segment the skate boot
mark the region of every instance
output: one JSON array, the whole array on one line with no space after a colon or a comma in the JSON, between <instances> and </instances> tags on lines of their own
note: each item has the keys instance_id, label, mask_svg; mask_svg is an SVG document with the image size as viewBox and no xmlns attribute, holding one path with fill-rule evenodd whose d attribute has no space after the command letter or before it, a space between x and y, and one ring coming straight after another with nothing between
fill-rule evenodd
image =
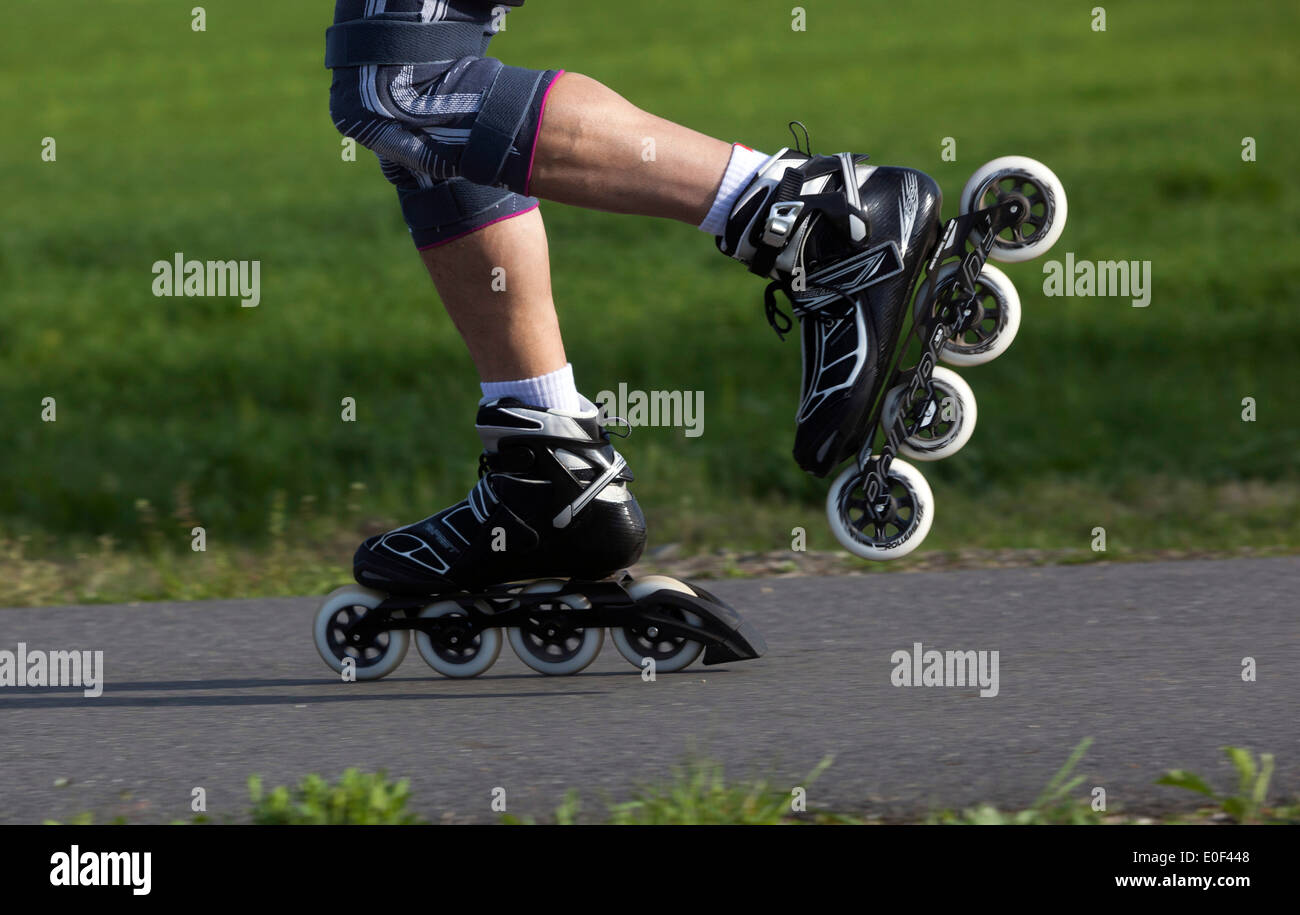
<instances>
[{"instance_id":1,"label":"skate boot","mask_svg":"<svg viewBox=\"0 0 1300 915\"><path fill-rule=\"evenodd\" d=\"M570 413L528 406L510 398L481 405L475 424L486 449L480 458L480 479L465 499L419 522L365 540L353 557L356 582L391 593L427 595L549 575L599 579L632 565L639 557L646 541L645 518L627 486L633 475L611 445L593 404L584 401L584 412Z\"/></svg>"},{"instance_id":2,"label":"skate boot","mask_svg":"<svg viewBox=\"0 0 1300 915\"><path fill-rule=\"evenodd\" d=\"M929 462L955 454L970 438L976 422L975 395L959 375L936 362L967 366L990 361L1010 346L1020 323L1020 301L1008 278L985 260L1022 261L1044 254L1058 239L1066 222L1067 202L1061 181L1044 164L1018 155L998 158L979 168L963 188L959 214L939 229L941 194L933 179L913 169L868 166L861 155L818 156L785 148L764 163L731 212L718 248L771 281L764 296L768 320L780 335L793 323L776 305L776 291L784 292L801 323L803 372L794 454L801 467L821 477L851 454L856 458L832 483L826 509L833 532L846 549L864 558L883 560L907 555L923 541L933 521L933 496L922 474L896 455Z\"/></svg>"},{"instance_id":3,"label":"skate boot","mask_svg":"<svg viewBox=\"0 0 1300 915\"><path fill-rule=\"evenodd\" d=\"M801 324L802 381L793 454L800 467L821 478L859 448L903 325L913 287L936 238L942 192L930 177L913 169L869 166L865 155L814 156L786 148L769 159L739 198L717 243L721 251L746 264L752 272L772 281L764 294L768 320L780 336L792 328L791 319L776 305L775 292L784 292Z\"/></svg>"},{"instance_id":4,"label":"skate boot","mask_svg":"<svg viewBox=\"0 0 1300 915\"><path fill-rule=\"evenodd\" d=\"M458 678L478 676L498 660L504 628L515 653L532 669L551 675L577 673L597 658L608 627L619 651L631 664L665 673L685 668L703 653L705 665L758 657L766 650L762 639L731 607L703 589L662 575L632 579L623 570L639 558L646 540L644 516L627 487L633 475L611 444L598 408L583 398L580 412L542 409L508 398L485 403L478 412L477 427L484 444L479 480L466 498L422 521L365 540L354 556L354 575L360 586L345 586L331 593L317 613L313 635L323 661L346 679L373 680L393 672L405 656L413 630L420 656L439 673Z\"/></svg>"}]
</instances>

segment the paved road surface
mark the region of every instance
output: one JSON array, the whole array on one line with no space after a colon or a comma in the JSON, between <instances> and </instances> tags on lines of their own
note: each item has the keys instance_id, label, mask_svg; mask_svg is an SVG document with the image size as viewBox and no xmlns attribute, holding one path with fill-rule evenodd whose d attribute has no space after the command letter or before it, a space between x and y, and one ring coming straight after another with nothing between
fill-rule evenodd
<instances>
[{"instance_id":1,"label":"paved road surface","mask_svg":"<svg viewBox=\"0 0 1300 915\"><path fill-rule=\"evenodd\" d=\"M270 784L291 783L309 771L334 776L350 765L411 777L416 810L429 819L492 821L491 791L505 786L511 813L545 815L571 786L581 788L591 810L606 796L622 800L637 782L659 778L691 753L721 760L731 775L757 774L796 786L824 755L836 760L809 793L811 805L895 815L985 801L1007 806L1027 805L1082 737L1096 738L1079 771L1107 789L1111 805L1150 809L1184 804L1183 792L1151 785L1166 767L1193 768L1226 787L1232 778L1218 748L1231 743L1277 754L1276 792L1300 795L1300 557L717 582L715 590L751 617L770 643L770 654L759 661L690 670L648 683L607 644L601 657L584 675L556 680L532 674L505 648L495 669L476 681L451 681L432 674L413 649L397 673L383 682L343 684L318 659L309 632L317 598L0 610L0 649L103 649L107 687L98 699L67 689L0 688L0 822L34 822L93 810L99 823L121 814L141 823L186 818L192 787L205 787L211 816L239 818L247 811L246 777L259 772ZM998 695L982 699L976 687L895 687L891 656L919 641L925 649L998 651ZM1258 681L1242 682L1245 657L1256 659Z\"/></svg>"}]
</instances>

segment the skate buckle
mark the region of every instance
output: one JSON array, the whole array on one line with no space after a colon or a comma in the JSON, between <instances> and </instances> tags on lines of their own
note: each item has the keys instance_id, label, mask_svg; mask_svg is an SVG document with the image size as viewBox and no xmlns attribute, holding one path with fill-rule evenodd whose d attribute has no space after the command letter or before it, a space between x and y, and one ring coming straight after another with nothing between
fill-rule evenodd
<instances>
[{"instance_id":1,"label":"skate buckle","mask_svg":"<svg viewBox=\"0 0 1300 915\"><path fill-rule=\"evenodd\" d=\"M796 222L803 210L805 205L803 201L792 201L774 204L770 209L769 215L762 238L763 244L775 247L782 247L788 240Z\"/></svg>"}]
</instances>

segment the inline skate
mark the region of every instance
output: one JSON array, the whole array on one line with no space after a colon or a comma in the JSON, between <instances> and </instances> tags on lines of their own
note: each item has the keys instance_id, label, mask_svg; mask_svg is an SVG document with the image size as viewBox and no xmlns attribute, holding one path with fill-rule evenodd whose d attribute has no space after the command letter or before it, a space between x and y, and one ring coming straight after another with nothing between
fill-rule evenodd
<instances>
[{"instance_id":1,"label":"inline skate","mask_svg":"<svg viewBox=\"0 0 1300 915\"><path fill-rule=\"evenodd\" d=\"M1068 210L1063 186L1050 169L1033 159L1011 156L993 160L975 171L963 190L959 214L939 228L942 194L932 178L914 169L869 166L865 155L816 156L795 146L769 158L735 204L717 247L770 281L765 293L766 318L781 337L794 323L777 305L776 292L784 293L801 325L802 383L794 450L795 460L807 471L822 478L851 455L855 461L834 480L827 498L827 515L836 538L847 550L864 558L882 560L906 556L922 542L933 521L933 496L922 474L898 455L929 462L953 455L971 438L977 417L974 394L957 373L936 364L975 365L994 359L1009 347L1020 324L1020 301L1008 278L985 260L1022 261L1044 254L1062 233Z\"/></svg>"},{"instance_id":2,"label":"inline skate","mask_svg":"<svg viewBox=\"0 0 1300 915\"><path fill-rule=\"evenodd\" d=\"M404 659L413 632L417 650L428 665L445 676L460 678L482 675L498 659L504 630L518 658L540 674L567 675L584 670L599 654L607 627L621 656L640 668L651 658L658 673L683 669L703 654L705 665L755 658L766 650L762 639L730 606L700 587L659 575L633 579L622 571L640 557L646 538L644 516L626 484L633 478L623 457L613 448L597 407L584 398L580 412L549 410L506 398L482 404L475 424L483 441L479 480L465 499L422 521L365 540L354 557L355 584L332 591L316 615L314 633L317 649L329 668L364 681L391 674Z\"/></svg>"}]
</instances>

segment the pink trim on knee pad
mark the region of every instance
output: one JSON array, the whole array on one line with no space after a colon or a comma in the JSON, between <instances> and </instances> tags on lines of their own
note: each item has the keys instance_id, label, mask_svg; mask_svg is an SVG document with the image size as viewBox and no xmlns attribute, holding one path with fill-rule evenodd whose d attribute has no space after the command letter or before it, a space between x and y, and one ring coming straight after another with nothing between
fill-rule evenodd
<instances>
[{"instance_id":1,"label":"pink trim on knee pad","mask_svg":"<svg viewBox=\"0 0 1300 915\"><path fill-rule=\"evenodd\" d=\"M531 179L543 120L549 95L560 76L564 75L565 71L560 69L545 90L539 111L538 121L531 151L529 165L525 183L524 196L531 196L530 189Z\"/></svg>"},{"instance_id":2,"label":"pink trim on knee pad","mask_svg":"<svg viewBox=\"0 0 1300 915\"><path fill-rule=\"evenodd\" d=\"M417 246L418 252L432 249L470 235L497 223L532 211L539 208L539 203L526 208L494 219L488 222L447 239L443 239L424 246Z\"/></svg>"}]
</instances>

